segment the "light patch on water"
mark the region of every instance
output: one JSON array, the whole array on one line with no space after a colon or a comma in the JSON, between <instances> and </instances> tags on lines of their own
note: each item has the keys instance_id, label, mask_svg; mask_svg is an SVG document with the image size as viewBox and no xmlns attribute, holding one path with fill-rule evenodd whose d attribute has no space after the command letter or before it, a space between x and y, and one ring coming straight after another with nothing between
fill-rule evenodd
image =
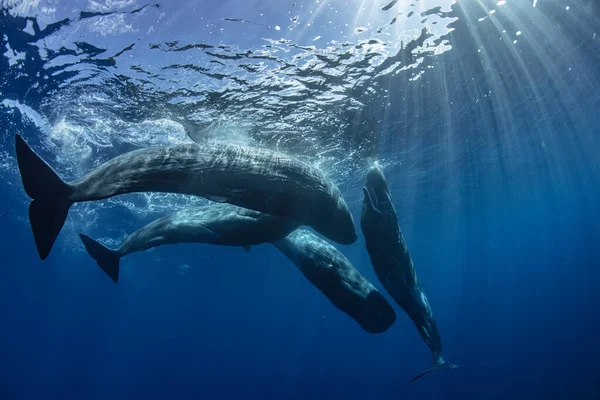
<instances>
[{"instance_id":1,"label":"light patch on water","mask_svg":"<svg viewBox=\"0 0 600 400\"><path fill-rule=\"evenodd\" d=\"M31 16L40 6L40 0L7 0L2 2L2 7L8 9L11 13L13 15L25 17L26 16Z\"/></svg>"},{"instance_id":2,"label":"light patch on water","mask_svg":"<svg viewBox=\"0 0 600 400\"><path fill-rule=\"evenodd\" d=\"M55 17L57 0L3 0L1 5L3 9L7 10L10 15L21 17L28 17L35 18L39 26L40 30L44 30L49 23L56 22Z\"/></svg>"},{"instance_id":3,"label":"light patch on water","mask_svg":"<svg viewBox=\"0 0 600 400\"><path fill-rule=\"evenodd\" d=\"M501 0L497 2L497 6L502 6L506 4L506 1L505 0Z\"/></svg>"},{"instance_id":4,"label":"light patch on water","mask_svg":"<svg viewBox=\"0 0 600 400\"><path fill-rule=\"evenodd\" d=\"M6 51L3 55L8 59L9 66L12 67L17 64L21 61L25 60L25 53L16 51L11 48L8 42L6 42L5 47L6 47Z\"/></svg>"},{"instance_id":5,"label":"light patch on water","mask_svg":"<svg viewBox=\"0 0 600 400\"><path fill-rule=\"evenodd\" d=\"M124 132L118 133L118 139L123 143L133 144L140 147L148 147L167 146L188 143L192 143L192 140L187 136L183 126L179 123L169 119L163 118L154 120L145 120L138 124L129 124Z\"/></svg>"},{"instance_id":6,"label":"light patch on water","mask_svg":"<svg viewBox=\"0 0 600 400\"><path fill-rule=\"evenodd\" d=\"M64 117L53 125L49 133L48 137L54 148L59 162L69 164L74 164L79 166L90 158L92 154L92 148L86 134L86 129L82 126L69 123Z\"/></svg>"},{"instance_id":7,"label":"light patch on water","mask_svg":"<svg viewBox=\"0 0 600 400\"><path fill-rule=\"evenodd\" d=\"M233 121L212 114L204 117L207 123L203 128L199 128L192 131L188 132L188 136L196 143L203 143L209 141L225 141L229 143L247 146L252 146L256 144L249 134L249 130L252 125L250 122L246 123L243 121Z\"/></svg>"},{"instance_id":8,"label":"light patch on water","mask_svg":"<svg viewBox=\"0 0 600 400\"><path fill-rule=\"evenodd\" d=\"M84 124L67 118L61 118L49 130L48 138L60 162L67 164L74 168L73 173L82 173L85 165L97 165L106 160L98 158L95 154L102 148L112 148L123 143L141 148L174 145L192 142L186 133L182 125L175 121L168 119L145 120L137 124L111 120L107 117L90 113L89 118Z\"/></svg>"},{"instance_id":9,"label":"light patch on water","mask_svg":"<svg viewBox=\"0 0 600 400\"><path fill-rule=\"evenodd\" d=\"M101 34L103 36L114 36L130 32L136 32L132 24L127 22L125 14L114 14L110 15L107 15L84 21L83 24L87 24L90 31Z\"/></svg>"},{"instance_id":10,"label":"light patch on water","mask_svg":"<svg viewBox=\"0 0 600 400\"><path fill-rule=\"evenodd\" d=\"M49 125L48 121L41 115L30 107L26 105L21 103L17 100L4 99L1 104L7 108L16 109L20 112L23 117L31 122L42 131L48 131Z\"/></svg>"},{"instance_id":11,"label":"light patch on water","mask_svg":"<svg viewBox=\"0 0 600 400\"><path fill-rule=\"evenodd\" d=\"M55 57L47 62L44 66L45 69L52 69L77 63L77 62L81 61L82 57L69 54L67 55L62 55Z\"/></svg>"},{"instance_id":12,"label":"light patch on water","mask_svg":"<svg viewBox=\"0 0 600 400\"><path fill-rule=\"evenodd\" d=\"M0 151L0 170L3 171L12 171L16 173L17 169L17 165L16 160L13 156L6 151Z\"/></svg>"},{"instance_id":13,"label":"light patch on water","mask_svg":"<svg viewBox=\"0 0 600 400\"><path fill-rule=\"evenodd\" d=\"M88 6L91 11L101 12L105 12L112 11L116 9L121 9L126 7L131 6L136 4L136 0L110 0L100 1L88 0Z\"/></svg>"},{"instance_id":14,"label":"light patch on water","mask_svg":"<svg viewBox=\"0 0 600 400\"><path fill-rule=\"evenodd\" d=\"M31 20L27 20L26 27L22 30L26 33L33 36L35 33L33 26L33 21Z\"/></svg>"}]
</instances>

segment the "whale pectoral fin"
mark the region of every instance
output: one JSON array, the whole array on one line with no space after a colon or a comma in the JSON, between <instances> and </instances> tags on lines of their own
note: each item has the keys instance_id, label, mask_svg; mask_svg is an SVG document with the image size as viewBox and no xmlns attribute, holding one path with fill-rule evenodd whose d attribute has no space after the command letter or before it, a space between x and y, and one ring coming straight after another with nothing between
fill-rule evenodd
<instances>
[{"instance_id":1,"label":"whale pectoral fin","mask_svg":"<svg viewBox=\"0 0 600 400\"><path fill-rule=\"evenodd\" d=\"M250 251L251 253L251 246L247 245L249 246L242 246L242 247L245 251L249 253Z\"/></svg>"},{"instance_id":2,"label":"whale pectoral fin","mask_svg":"<svg viewBox=\"0 0 600 400\"><path fill-rule=\"evenodd\" d=\"M227 202L227 198L220 196L216 196L206 195L204 197L211 201L219 203L223 203Z\"/></svg>"},{"instance_id":3,"label":"whale pectoral fin","mask_svg":"<svg viewBox=\"0 0 600 400\"><path fill-rule=\"evenodd\" d=\"M380 210L376 207L373 201L371 194L366 187L363 187L363 192L366 202L367 205L370 210L375 212L379 214L382 214Z\"/></svg>"}]
</instances>

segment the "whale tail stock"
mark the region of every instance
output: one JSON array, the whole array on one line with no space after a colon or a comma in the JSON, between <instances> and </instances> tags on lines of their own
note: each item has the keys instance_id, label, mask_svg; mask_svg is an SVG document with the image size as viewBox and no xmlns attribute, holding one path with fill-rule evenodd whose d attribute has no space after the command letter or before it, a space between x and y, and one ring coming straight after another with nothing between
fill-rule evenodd
<instances>
[{"instance_id":1,"label":"whale tail stock","mask_svg":"<svg viewBox=\"0 0 600 400\"><path fill-rule=\"evenodd\" d=\"M440 357L427 369L408 382L411 383L419 379L425 375L433 371L442 370L452 370L458 368L458 366L450 362L446 361L441 357Z\"/></svg>"},{"instance_id":2,"label":"whale tail stock","mask_svg":"<svg viewBox=\"0 0 600 400\"><path fill-rule=\"evenodd\" d=\"M69 209L72 204L68 197L74 189L68 183L64 182L48 164L34 152L20 135L15 135L15 143L17 160L25 192L33 199L29 206L29 218L38 254L42 260L46 259L56 239L64 224Z\"/></svg>"},{"instance_id":3,"label":"whale tail stock","mask_svg":"<svg viewBox=\"0 0 600 400\"><path fill-rule=\"evenodd\" d=\"M119 261L121 257L117 251L108 248L85 234L79 234L80 237L87 251L92 258L96 260L99 267L116 283L118 282L119 274Z\"/></svg>"}]
</instances>

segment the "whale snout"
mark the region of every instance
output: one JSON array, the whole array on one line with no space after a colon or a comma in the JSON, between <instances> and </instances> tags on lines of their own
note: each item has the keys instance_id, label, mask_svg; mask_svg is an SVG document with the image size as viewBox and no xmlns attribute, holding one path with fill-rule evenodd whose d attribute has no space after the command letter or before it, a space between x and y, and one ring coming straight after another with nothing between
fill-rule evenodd
<instances>
[{"instance_id":1,"label":"whale snout","mask_svg":"<svg viewBox=\"0 0 600 400\"><path fill-rule=\"evenodd\" d=\"M367 174L366 183L365 185L367 189L372 191L379 192L387 191L388 187L386 179L381 168L377 165L373 165L369 170Z\"/></svg>"},{"instance_id":2,"label":"whale snout","mask_svg":"<svg viewBox=\"0 0 600 400\"><path fill-rule=\"evenodd\" d=\"M390 194L387 182L382 170L379 166L373 165L368 171L366 180L364 188L365 194L365 199L367 199L367 193L373 206L378 207L380 202L383 201L389 200Z\"/></svg>"},{"instance_id":3,"label":"whale snout","mask_svg":"<svg viewBox=\"0 0 600 400\"><path fill-rule=\"evenodd\" d=\"M367 173L367 182L371 181L371 180L375 182L377 180L381 181L385 181L385 176L384 176L382 168L378 165L377 164L373 164L369 169Z\"/></svg>"},{"instance_id":4,"label":"whale snout","mask_svg":"<svg viewBox=\"0 0 600 400\"><path fill-rule=\"evenodd\" d=\"M357 320L363 329L368 332L373 334L382 333L391 327L396 322L396 313L389 303L379 291L373 290L366 298L361 315Z\"/></svg>"}]
</instances>

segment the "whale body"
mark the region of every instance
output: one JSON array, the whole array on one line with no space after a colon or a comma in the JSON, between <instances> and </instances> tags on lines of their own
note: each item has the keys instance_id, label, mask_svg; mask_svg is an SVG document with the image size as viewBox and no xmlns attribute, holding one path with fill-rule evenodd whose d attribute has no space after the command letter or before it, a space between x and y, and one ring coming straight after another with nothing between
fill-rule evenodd
<instances>
[{"instance_id":1,"label":"whale body","mask_svg":"<svg viewBox=\"0 0 600 400\"><path fill-rule=\"evenodd\" d=\"M272 243L290 259L312 284L320 290L338 309L351 316L366 331L370 333L380 333L386 331L396 321L396 315L392 307L376 288L354 267L346 257L333 246L309 231L304 229L298 229L286 237Z\"/></svg>"},{"instance_id":2,"label":"whale body","mask_svg":"<svg viewBox=\"0 0 600 400\"><path fill-rule=\"evenodd\" d=\"M70 207L73 203L104 199L121 194L139 192L168 192L199 196L218 202L224 202L265 213L294 220L300 224L309 226L330 239L342 244L352 244L357 237L351 213L338 188L317 169L292 157L273 151L224 143L190 144L142 149L123 154L108 161L74 182L66 183L56 174L54 170L33 151L20 135L15 136L17 159L25 191L33 199L29 207L29 217L37 249L41 259L47 257L64 223Z\"/></svg>"},{"instance_id":3,"label":"whale body","mask_svg":"<svg viewBox=\"0 0 600 400\"><path fill-rule=\"evenodd\" d=\"M365 239L366 245L375 273L382 284L393 299L409 316L432 353L433 363L429 368L414 378L411 382L436 369L454 369L458 366L444 360L441 339L431 308L423 289L420 284L410 255L405 241L398 224L396 212L391 197L389 189L382 170L375 165L368 172L365 186L363 189L364 197L361 221L361 226Z\"/></svg>"},{"instance_id":4,"label":"whale body","mask_svg":"<svg viewBox=\"0 0 600 400\"><path fill-rule=\"evenodd\" d=\"M293 221L224 203L210 205L182 210L160 218L151 222L125 238L117 248L113 249L108 248L86 235L80 233L80 238L91 257L95 259L102 270L117 284L119 276L119 260L126 255L136 252L167 244L188 243L201 243L228 246L239 246L249 251L251 246L280 239L286 236L299 225Z\"/></svg>"}]
</instances>

